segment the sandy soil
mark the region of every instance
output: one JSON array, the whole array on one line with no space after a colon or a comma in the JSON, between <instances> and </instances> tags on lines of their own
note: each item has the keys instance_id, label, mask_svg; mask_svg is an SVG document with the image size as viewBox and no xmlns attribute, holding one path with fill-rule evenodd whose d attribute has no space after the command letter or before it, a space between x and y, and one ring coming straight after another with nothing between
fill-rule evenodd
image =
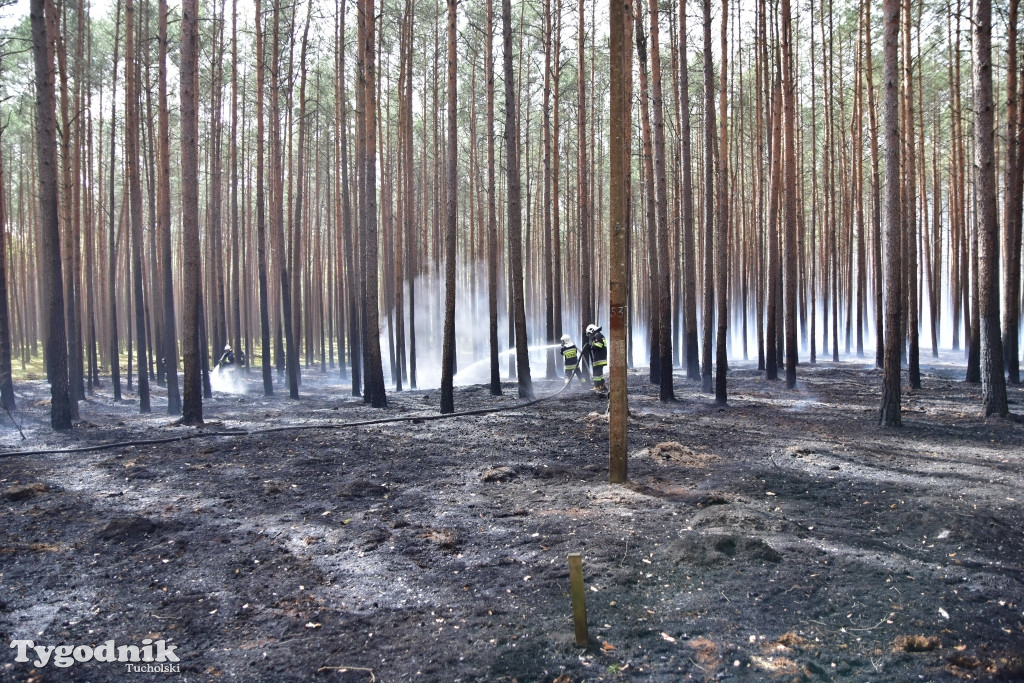
<instances>
[{"instance_id":1,"label":"sandy soil","mask_svg":"<svg viewBox=\"0 0 1024 683\"><path fill-rule=\"evenodd\" d=\"M933 681L1024 677L1023 424L978 417L980 388L959 382L963 370L949 363L925 366L924 391L905 395L905 428L890 432L876 427L880 375L865 364L803 366L799 389L790 392L741 363L730 375L730 405L723 409L679 378L677 405L662 404L642 373L630 374L630 484L608 485L606 400L578 391L517 411L439 421L200 438L165 445L127 446L89 453L0 457L0 637L46 645L135 644L147 638L175 645L179 673L126 674L125 664L90 661L63 668L15 662L15 649L0 659L0 679L21 681L220 680L458 681L777 680ZM302 400L262 396L253 374L247 394L218 396L205 405L208 432L343 422L437 411L438 392L403 392L386 411L371 410L317 373L307 370ZM44 386L18 386L25 442L4 415L1 448L56 448L190 433L167 418L159 389L151 416L137 416L135 403L112 404L108 384L81 408L83 421L66 437L49 431ZM574 647L566 556L582 552L592 646ZM517 404L512 384L492 399L484 386L457 389L457 410ZM1011 408L1020 413L1024 391L1014 386ZM561 382L539 381L539 394L553 393Z\"/></svg>"}]
</instances>

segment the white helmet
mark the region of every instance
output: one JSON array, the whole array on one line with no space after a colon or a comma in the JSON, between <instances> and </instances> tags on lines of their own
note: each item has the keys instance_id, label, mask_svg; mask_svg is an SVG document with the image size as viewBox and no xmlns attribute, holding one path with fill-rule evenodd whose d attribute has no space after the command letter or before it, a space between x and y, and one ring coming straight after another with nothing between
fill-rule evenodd
<instances>
[{"instance_id":1,"label":"white helmet","mask_svg":"<svg viewBox=\"0 0 1024 683\"><path fill-rule=\"evenodd\" d=\"M224 351L230 351L231 349L230 345L227 345L224 347Z\"/></svg>"},{"instance_id":2,"label":"white helmet","mask_svg":"<svg viewBox=\"0 0 1024 683\"><path fill-rule=\"evenodd\" d=\"M571 344L572 342L571 338L569 334L563 334L560 339L561 343L566 346Z\"/></svg>"},{"instance_id":3,"label":"white helmet","mask_svg":"<svg viewBox=\"0 0 1024 683\"><path fill-rule=\"evenodd\" d=\"M586 334L591 335L600 329L594 324L589 324L586 329Z\"/></svg>"}]
</instances>

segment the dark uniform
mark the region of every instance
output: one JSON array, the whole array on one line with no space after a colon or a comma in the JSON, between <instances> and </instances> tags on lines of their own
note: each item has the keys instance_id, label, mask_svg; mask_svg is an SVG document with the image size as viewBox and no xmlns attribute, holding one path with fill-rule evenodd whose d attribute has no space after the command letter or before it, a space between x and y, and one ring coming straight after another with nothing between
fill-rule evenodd
<instances>
[{"instance_id":1,"label":"dark uniform","mask_svg":"<svg viewBox=\"0 0 1024 683\"><path fill-rule=\"evenodd\" d=\"M588 342L585 347L585 352L590 359L593 372L594 390L599 391L605 391L605 379L603 375L604 367L607 366L607 342L599 327L598 329L588 336Z\"/></svg>"},{"instance_id":2,"label":"dark uniform","mask_svg":"<svg viewBox=\"0 0 1024 683\"><path fill-rule=\"evenodd\" d=\"M217 366L222 367L228 367L234 364L235 359L232 350L228 347L224 352L217 364Z\"/></svg>"},{"instance_id":3,"label":"dark uniform","mask_svg":"<svg viewBox=\"0 0 1024 683\"><path fill-rule=\"evenodd\" d=\"M580 367L580 355L578 347L570 341L567 343L563 342L560 352L564 359L565 383L569 384L574 376L578 378L581 385L587 386Z\"/></svg>"}]
</instances>

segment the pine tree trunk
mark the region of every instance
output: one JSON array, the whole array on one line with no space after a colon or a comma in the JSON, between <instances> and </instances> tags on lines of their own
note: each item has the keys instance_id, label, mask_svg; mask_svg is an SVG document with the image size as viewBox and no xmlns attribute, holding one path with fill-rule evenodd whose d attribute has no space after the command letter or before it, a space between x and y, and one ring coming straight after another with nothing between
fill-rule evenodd
<instances>
[{"instance_id":1,"label":"pine tree trunk","mask_svg":"<svg viewBox=\"0 0 1024 683\"><path fill-rule=\"evenodd\" d=\"M714 209L715 139L716 132L714 98L714 76L712 58L711 17L711 0L703 0L703 40L705 113L704 128L704 239L703 305L702 324L703 328L702 349L702 391L709 394L713 389L711 364L712 334L714 312L713 305L715 292L714 281L714 239L715 217Z\"/></svg>"},{"instance_id":2,"label":"pine tree trunk","mask_svg":"<svg viewBox=\"0 0 1024 683\"><path fill-rule=\"evenodd\" d=\"M142 199L140 169L138 108L134 42L134 0L126 0L125 10L126 24L125 52L126 56L126 87L125 92L126 116L125 133L126 137L125 150L130 210L130 221L132 272L134 311L136 325L138 384L141 413L151 413L149 387L144 302L142 256Z\"/></svg>"},{"instance_id":3,"label":"pine tree trunk","mask_svg":"<svg viewBox=\"0 0 1024 683\"><path fill-rule=\"evenodd\" d=\"M1003 296L1003 314L1002 337L1003 354L1010 384L1020 384L1019 332L1020 328L1022 227L1022 201L1024 197L1022 164L1022 126L1024 119L1017 79L1017 31L1019 0L1010 0L1007 35L1007 59L1006 72L1007 106L1006 115L1007 137L1005 174L1003 252L1005 256ZM1019 85L1024 90L1024 78Z\"/></svg>"},{"instance_id":4,"label":"pine tree trunk","mask_svg":"<svg viewBox=\"0 0 1024 683\"><path fill-rule=\"evenodd\" d=\"M908 378L911 389L921 389L920 368L918 302L917 208L916 155L914 136L913 75L911 52L911 29L912 17L910 9L910 0L904 0L902 30L903 52L903 68L904 140L905 154L903 169L905 199L903 203L904 241L907 260L905 267L907 290L905 294L906 320L908 347Z\"/></svg>"},{"instance_id":5,"label":"pine tree trunk","mask_svg":"<svg viewBox=\"0 0 1024 683\"><path fill-rule=\"evenodd\" d=\"M8 295L8 242L6 230L8 216L7 199L4 164L2 155L0 155L0 407L7 411L13 411L15 407L15 398L13 390L11 356L12 350Z\"/></svg>"},{"instance_id":6,"label":"pine tree trunk","mask_svg":"<svg viewBox=\"0 0 1024 683\"><path fill-rule=\"evenodd\" d=\"M542 103L542 158L543 176L542 199L542 224L544 245L542 260L544 292L545 335L548 345L554 347L557 341L555 334L554 307L553 291L554 287L553 244L551 210L552 169L551 156L551 107L552 53L553 46L552 35L552 15L551 0L544 0L543 33L544 65ZM555 358L556 348L551 348L545 352L546 379L554 379L557 375Z\"/></svg>"},{"instance_id":7,"label":"pine tree trunk","mask_svg":"<svg viewBox=\"0 0 1024 683\"><path fill-rule=\"evenodd\" d=\"M902 231L900 193L899 83L897 50L900 21L900 0L884 0L883 8L884 72L883 118L882 123L884 131L886 171L885 198L885 314L883 378L883 392L879 423L886 427L901 427L901 393L900 359L904 341L901 334L902 284L902 262L900 245Z\"/></svg>"},{"instance_id":8,"label":"pine tree trunk","mask_svg":"<svg viewBox=\"0 0 1024 683\"><path fill-rule=\"evenodd\" d=\"M171 235L170 172L169 111L167 95L167 50L168 46L167 27L168 8L166 0L158 0L158 96L157 129L157 238L159 250L161 286L162 296L161 301L164 320L163 347L161 351L165 364L169 415L179 415L182 411L181 398L178 381L178 367L177 328L175 314Z\"/></svg>"},{"instance_id":9,"label":"pine tree trunk","mask_svg":"<svg viewBox=\"0 0 1024 683\"><path fill-rule=\"evenodd\" d=\"M116 79L117 71L115 68L112 81L111 116L110 139L111 143L109 169L108 245L107 298L110 314L108 337L113 401L121 401L119 349L117 314L116 275L117 269L117 240L115 236L115 219L114 215L115 197L115 186L114 182L116 142ZM121 4L118 0L116 13L113 62L116 66L118 60L120 13Z\"/></svg>"},{"instance_id":10,"label":"pine tree trunk","mask_svg":"<svg viewBox=\"0 0 1024 683\"><path fill-rule=\"evenodd\" d=\"M577 185L578 207L578 227L580 239L580 290L581 314L580 327L584 328L591 323L597 324L593 307L593 264L597 256L594 249L589 176L590 166L588 155L587 120L588 112L586 92L585 35L585 2L578 2L578 31L577 110L578 174ZM518 121L516 121L516 165L518 169ZM511 76L510 63L506 68L506 77ZM518 187L519 181L518 176L513 180ZM521 252L521 246L516 244L515 249Z\"/></svg>"},{"instance_id":11,"label":"pine tree trunk","mask_svg":"<svg viewBox=\"0 0 1024 683\"><path fill-rule=\"evenodd\" d=\"M507 228L510 254L510 277L513 305L512 317L515 324L516 364L519 398L534 399L529 361L523 283L524 278L522 258L521 215L521 184L519 166L519 129L514 90L512 85L515 81L513 69L512 50L511 0L502 0L503 46L506 118L505 134L507 161L508 224ZM583 292L583 299L587 301L587 296Z\"/></svg>"},{"instance_id":12,"label":"pine tree trunk","mask_svg":"<svg viewBox=\"0 0 1024 683\"><path fill-rule=\"evenodd\" d=\"M609 315L609 479L611 483L623 483L627 480L628 406L626 367L627 281L629 257L628 244L629 225L628 176L627 170L630 158L630 81L632 70L631 51L628 46L630 31L626 28L632 20L626 16L624 3L611 0L610 5L610 109L609 116L610 138L610 219L611 225L609 251L610 270Z\"/></svg>"},{"instance_id":13,"label":"pine tree trunk","mask_svg":"<svg viewBox=\"0 0 1024 683\"><path fill-rule=\"evenodd\" d=\"M200 346L202 317L199 240L198 173L198 125L196 89L196 74L198 70L198 0L183 0L181 24L181 52L180 75L182 205L183 297L183 345L184 379L182 410L182 424L196 426L203 424L201 370L202 351Z\"/></svg>"},{"instance_id":14,"label":"pine tree trunk","mask_svg":"<svg viewBox=\"0 0 1024 683\"><path fill-rule=\"evenodd\" d=\"M728 22L728 0L722 0L722 8L720 41L721 49L721 62L719 84L719 146L716 194L717 200L717 232L715 240L715 269L717 297L715 384L716 404L725 405L727 400L727 352L729 312L728 303L728 246L729 224L729 181L727 84L728 72L727 32Z\"/></svg>"},{"instance_id":15,"label":"pine tree trunk","mask_svg":"<svg viewBox=\"0 0 1024 683\"><path fill-rule=\"evenodd\" d=\"M643 164L641 169L644 189L647 256L647 290L649 382L660 386L661 374L659 345L660 341L659 292L660 285L658 247L658 232L655 189L655 174L653 166L653 150L651 126L649 78L648 74L647 41L643 31L642 4L638 9L635 21L635 30L639 69L639 77L641 112L641 129Z\"/></svg>"},{"instance_id":16,"label":"pine tree trunk","mask_svg":"<svg viewBox=\"0 0 1024 683\"><path fill-rule=\"evenodd\" d=\"M696 276L694 232L693 182L688 54L686 12L686 0L679 0L680 38L679 55L680 67L680 120L682 180L681 186L682 234L682 280L683 342L687 379L696 380L700 378L699 353L696 314Z\"/></svg>"},{"instance_id":17,"label":"pine tree trunk","mask_svg":"<svg viewBox=\"0 0 1024 683\"><path fill-rule=\"evenodd\" d=\"M291 273L292 277L291 291L295 294L292 310L291 326L294 334L301 328L301 279L303 218L305 143L306 119L305 113L306 63L306 52L310 19L310 8L307 4L307 14L300 52L299 120L298 124L297 159L295 175L296 183L290 251L292 255ZM299 397L299 344L296 340L287 342L288 359L287 364L289 396L294 399Z\"/></svg>"},{"instance_id":18,"label":"pine tree trunk","mask_svg":"<svg viewBox=\"0 0 1024 683\"><path fill-rule=\"evenodd\" d=\"M238 70L237 17L237 0L232 0L232 58L230 148L230 183L231 235L230 239L231 261L230 289L233 295L229 300L231 324L233 331L232 344L237 355L242 348L241 300L242 294L240 276L240 267L242 260L241 248L239 242L239 233L240 229L238 147ZM240 365L248 374L249 355L246 353L246 361Z\"/></svg>"},{"instance_id":19,"label":"pine tree trunk","mask_svg":"<svg viewBox=\"0 0 1024 683\"><path fill-rule=\"evenodd\" d=\"M72 130L70 107L73 98L68 86L67 52L65 32L61 22L67 15L66 5L54 12L52 28L55 36L55 47L59 78L60 125L58 131L59 137L60 189L61 202L59 220L61 226L62 252L64 271L66 330L68 346L68 370L71 413L72 419L79 418L77 401L84 398L81 334L79 319L79 277L75 259L79 228L75 219L76 207L75 184L72 179L72 157L77 157L77 152L73 151ZM75 116L75 126L80 118Z\"/></svg>"},{"instance_id":20,"label":"pine tree trunk","mask_svg":"<svg viewBox=\"0 0 1024 683\"><path fill-rule=\"evenodd\" d=\"M61 267L61 250L58 217L58 192L53 44L56 30L55 11L51 0L31 0L30 12L36 88L36 141L39 169L39 252L40 260L43 325L45 332L45 357L51 389L51 427L56 430L71 429L72 409L68 381L68 366L64 303L64 288Z\"/></svg>"},{"instance_id":21,"label":"pine tree trunk","mask_svg":"<svg viewBox=\"0 0 1024 683\"><path fill-rule=\"evenodd\" d=\"M665 141L659 34L659 17L658 0L650 0L650 22L652 98L652 120L654 131L654 162L656 214L658 223L657 242L659 285L658 300L659 322L660 385L659 396L662 402L674 401L672 349L672 317L669 240L668 235L667 186Z\"/></svg>"},{"instance_id":22,"label":"pine tree trunk","mask_svg":"<svg viewBox=\"0 0 1024 683\"><path fill-rule=\"evenodd\" d=\"M364 401L377 408L387 407L378 329L379 314L378 301L378 274L377 265L379 256L378 239L376 185L376 154L373 142L376 138L376 108L373 104L376 79L375 52L375 18L374 0L360 0L360 13L365 25L361 47L363 57L360 84L364 91L364 127L363 182L361 226L361 242L364 270L362 280L365 284L364 297L364 326L363 334L365 385Z\"/></svg>"},{"instance_id":23,"label":"pine tree trunk","mask_svg":"<svg viewBox=\"0 0 1024 683\"><path fill-rule=\"evenodd\" d=\"M796 126L796 113L795 96L796 80L791 12L789 0L781 0L782 29L783 85L782 89L784 129L784 147L782 164L784 168L784 203L785 293L785 330L786 386L791 389L796 387L796 369L798 361L797 330L797 261L799 252L796 238L797 226L797 209Z\"/></svg>"},{"instance_id":24,"label":"pine tree trunk","mask_svg":"<svg viewBox=\"0 0 1024 683\"><path fill-rule=\"evenodd\" d=\"M271 331L269 315L268 269L266 252L267 238L266 234L265 167L264 99L265 61L262 57L264 53L262 5L261 0L255 0L255 47L257 56L256 79L257 158L256 163L256 237L260 324L261 334L261 367L264 395L269 396L273 395Z\"/></svg>"},{"instance_id":25,"label":"pine tree trunk","mask_svg":"<svg viewBox=\"0 0 1024 683\"><path fill-rule=\"evenodd\" d=\"M1008 416L1008 407L1000 332L999 299L999 234L997 214L997 200L992 72L992 15L991 0L973 0L973 58L972 62L974 105L975 159L978 217L978 315L980 326L980 349L983 416Z\"/></svg>"},{"instance_id":26,"label":"pine tree trunk","mask_svg":"<svg viewBox=\"0 0 1024 683\"><path fill-rule=\"evenodd\" d=\"M767 244L768 258L766 292L766 380L777 380L780 351L778 347L778 327L784 324L778 313L781 307L779 299L782 290L779 242L780 202L783 180L782 139L783 99L781 82L776 73L776 86L773 90L771 116L771 150L770 154L771 170L769 189Z\"/></svg>"},{"instance_id":27,"label":"pine tree trunk","mask_svg":"<svg viewBox=\"0 0 1024 683\"><path fill-rule=\"evenodd\" d=\"M445 310L443 338L440 410L442 414L454 412L453 377L454 379L456 267L457 194L456 184L458 155L457 101L456 0L447 0L448 89L447 94L447 157L445 187L446 206L445 241ZM511 90L508 80L505 89Z\"/></svg>"},{"instance_id":28,"label":"pine tree trunk","mask_svg":"<svg viewBox=\"0 0 1024 683\"><path fill-rule=\"evenodd\" d=\"M502 394L500 380L498 325L498 252L496 200L495 152L494 135L494 62L493 53L494 19L493 0L487 0L486 9L486 23L484 41L485 51L486 107L487 169L487 237L489 325L488 330L490 366L490 395L498 396ZM557 203L557 174L555 178L556 198ZM557 217L555 221L556 239L557 243ZM555 118L557 122L557 94Z\"/></svg>"}]
</instances>

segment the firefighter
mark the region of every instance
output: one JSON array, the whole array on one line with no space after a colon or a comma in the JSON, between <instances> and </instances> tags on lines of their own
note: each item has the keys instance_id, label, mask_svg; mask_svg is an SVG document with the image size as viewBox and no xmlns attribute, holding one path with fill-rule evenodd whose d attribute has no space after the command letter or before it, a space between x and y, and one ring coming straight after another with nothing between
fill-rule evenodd
<instances>
[{"instance_id":1,"label":"firefighter","mask_svg":"<svg viewBox=\"0 0 1024 683\"><path fill-rule=\"evenodd\" d=\"M593 373L594 391L606 393L605 380L603 374L604 368L607 364L607 342L600 328L594 324L589 324L586 329L587 342L584 347L584 354L590 361Z\"/></svg>"},{"instance_id":2,"label":"firefighter","mask_svg":"<svg viewBox=\"0 0 1024 683\"><path fill-rule=\"evenodd\" d=\"M567 334L563 334L561 338L561 347L560 352L564 359L565 381L566 385L570 384L573 377L577 378L582 386L586 387L586 382L583 376L580 366L580 355L578 347L572 342L571 337Z\"/></svg>"},{"instance_id":3,"label":"firefighter","mask_svg":"<svg viewBox=\"0 0 1024 683\"><path fill-rule=\"evenodd\" d=\"M215 366L224 368L230 368L234 363L235 359L230 345L225 345L223 354Z\"/></svg>"}]
</instances>

